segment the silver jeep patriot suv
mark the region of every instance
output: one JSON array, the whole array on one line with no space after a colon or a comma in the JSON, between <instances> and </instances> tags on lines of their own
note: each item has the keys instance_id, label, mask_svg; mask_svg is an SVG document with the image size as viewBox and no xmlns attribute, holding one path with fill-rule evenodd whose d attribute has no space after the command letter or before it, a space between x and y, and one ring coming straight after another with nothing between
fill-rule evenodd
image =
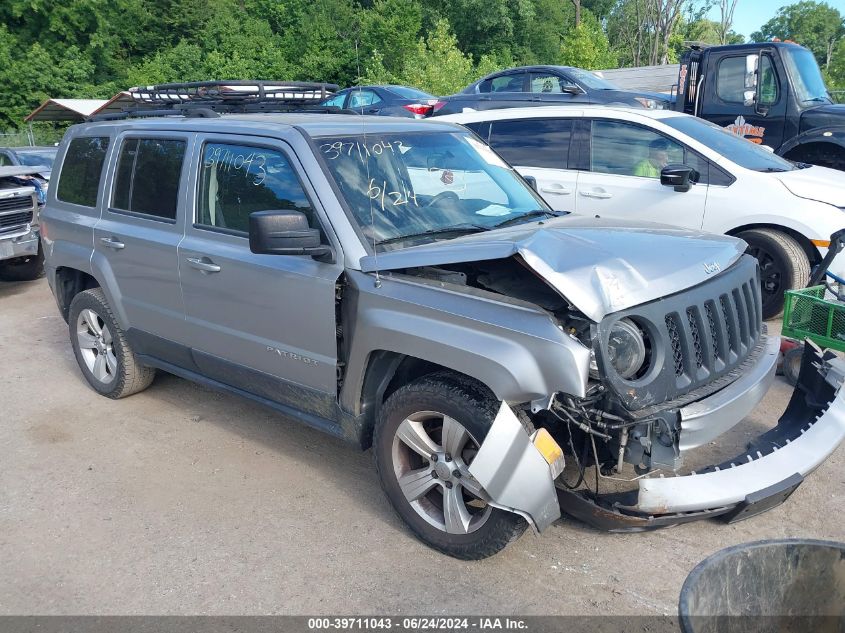
<instances>
[{"instance_id":1,"label":"silver jeep patriot suv","mask_svg":"<svg viewBox=\"0 0 845 633\"><path fill-rule=\"evenodd\" d=\"M709 517L738 521L781 503L845 438L842 368L834 357L808 344L798 386L782 418L739 455L690 474L682 467L685 454L717 438L744 418L764 397L774 375L779 342L762 324L757 264L739 239L690 231L557 214L498 155L471 133L455 124L307 111L308 95L272 102L271 89L234 85L192 84L145 88L144 98L160 108L73 126L61 144L41 226L47 274L81 370L93 390L114 399L148 388L158 369L251 399L307 424L373 450L380 482L394 509L421 540L446 554L469 559L493 555L530 526L541 532L564 512L606 530L642 530Z\"/></svg>"}]
</instances>

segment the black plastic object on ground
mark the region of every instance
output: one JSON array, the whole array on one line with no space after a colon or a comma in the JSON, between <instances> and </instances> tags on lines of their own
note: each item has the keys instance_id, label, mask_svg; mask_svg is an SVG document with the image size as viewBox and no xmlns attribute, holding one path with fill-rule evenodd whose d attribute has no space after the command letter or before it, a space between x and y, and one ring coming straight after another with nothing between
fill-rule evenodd
<instances>
[{"instance_id":1,"label":"black plastic object on ground","mask_svg":"<svg viewBox=\"0 0 845 633\"><path fill-rule=\"evenodd\" d=\"M753 542L727 548L712 555L695 567L684 582L679 601L679 614L681 629L684 633L782 632L797 633L845 633L845 543L802 539L784 539Z\"/></svg>"}]
</instances>

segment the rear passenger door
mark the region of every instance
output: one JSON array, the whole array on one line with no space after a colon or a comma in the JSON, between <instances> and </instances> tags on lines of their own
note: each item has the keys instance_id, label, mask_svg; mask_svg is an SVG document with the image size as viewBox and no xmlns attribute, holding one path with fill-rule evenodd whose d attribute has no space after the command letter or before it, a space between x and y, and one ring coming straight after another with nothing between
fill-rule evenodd
<instances>
[{"instance_id":1,"label":"rear passenger door","mask_svg":"<svg viewBox=\"0 0 845 633\"><path fill-rule=\"evenodd\" d=\"M646 127L623 121L596 119L591 124L589 171L581 173L578 180L576 210L579 214L656 222L697 229L702 226L708 188L706 177L685 192L676 192L673 187L660 185L660 170L667 164L685 163L706 175L706 160L672 139Z\"/></svg>"},{"instance_id":2,"label":"rear passenger door","mask_svg":"<svg viewBox=\"0 0 845 633\"><path fill-rule=\"evenodd\" d=\"M342 272L342 257L337 242L327 234L315 203L317 199L289 146L281 141L240 136L204 135L198 138L199 145L192 170L197 180L192 192L193 217L186 222L186 236L179 248L180 271L193 359L204 375L274 401L327 418L334 418L337 387L337 351L335 285ZM321 229L325 241L334 247L338 262L319 261L307 256L252 254L248 240L249 214L266 210L298 210L307 216L312 227Z\"/></svg>"},{"instance_id":3,"label":"rear passenger door","mask_svg":"<svg viewBox=\"0 0 845 633\"><path fill-rule=\"evenodd\" d=\"M106 207L94 229L94 257L100 260L99 268L114 276L112 287L121 295L115 301L124 309L131 337L145 332L161 339L183 341L185 337L184 312L179 281L177 246L183 235L182 211L186 193L187 167L185 157L190 154L191 135L166 132L156 133L126 133L118 136L111 154L106 193Z\"/></svg>"},{"instance_id":4,"label":"rear passenger door","mask_svg":"<svg viewBox=\"0 0 845 633\"><path fill-rule=\"evenodd\" d=\"M569 157L573 126L573 120L568 118L525 118L491 121L488 143L523 176L531 176L536 179L538 192L554 210L575 212L575 193L578 181L578 171L569 168Z\"/></svg>"}]
</instances>

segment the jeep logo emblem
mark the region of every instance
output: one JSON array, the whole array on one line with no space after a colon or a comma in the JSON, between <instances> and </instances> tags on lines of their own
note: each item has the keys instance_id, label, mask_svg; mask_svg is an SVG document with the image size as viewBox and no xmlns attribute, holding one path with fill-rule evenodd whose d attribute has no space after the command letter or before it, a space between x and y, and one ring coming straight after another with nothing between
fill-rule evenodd
<instances>
[{"instance_id":1,"label":"jeep logo emblem","mask_svg":"<svg viewBox=\"0 0 845 633\"><path fill-rule=\"evenodd\" d=\"M716 262L709 263L704 263L704 270L707 275L712 274L721 270L720 265Z\"/></svg>"}]
</instances>

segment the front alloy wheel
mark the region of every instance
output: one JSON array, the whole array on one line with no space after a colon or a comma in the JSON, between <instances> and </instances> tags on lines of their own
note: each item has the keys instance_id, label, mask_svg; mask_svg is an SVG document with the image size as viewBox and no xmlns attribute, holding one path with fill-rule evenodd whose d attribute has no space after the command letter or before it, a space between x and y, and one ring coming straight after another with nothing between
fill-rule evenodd
<instances>
[{"instance_id":1,"label":"front alloy wheel","mask_svg":"<svg viewBox=\"0 0 845 633\"><path fill-rule=\"evenodd\" d=\"M443 553L462 559L481 559L495 554L523 533L528 524L522 516L491 506L484 490L468 471L498 412L500 403L487 387L461 375L443 371L422 377L395 390L381 406L374 431L373 444L376 466L382 487L394 509L420 540ZM522 421L529 433L534 429L524 415Z\"/></svg>"},{"instance_id":2,"label":"front alloy wheel","mask_svg":"<svg viewBox=\"0 0 845 633\"><path fill-rule=\"evenodd\" d=\"M392 459L394 473L405 498L418 515L437 529L454 534L466 534L480 528L488 519L492 508L485 502L485 495L481 487L470 474L468 467L478 450L478 443L459 422L442 413L427 411L411 415L400 424L393 441Z\"/></svg>"}]
</instances>

